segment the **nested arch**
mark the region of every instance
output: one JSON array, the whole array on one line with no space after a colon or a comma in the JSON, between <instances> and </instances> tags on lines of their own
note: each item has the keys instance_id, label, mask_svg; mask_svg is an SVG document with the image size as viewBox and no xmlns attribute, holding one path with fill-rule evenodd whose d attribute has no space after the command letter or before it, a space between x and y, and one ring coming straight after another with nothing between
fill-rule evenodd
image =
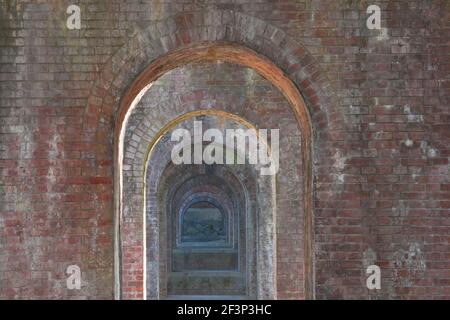
<instances>
[{"instance_id":1,"label":"nested arch","mask_svg":"<svg viewBox=\"0 0 450 320\"><path fill-rule=\"evenodd\" d=\"M288 100L295 115L303 136L302 143L303 171L305 226L304 252L305 256L305 293L308 298L313 298L312 237L312 128L309 113L319 134L327 128L338 128L343 125L340 117L330 109L330 87L311 57L301 45L292 40L281 31L255 18L239 13L227 11L213 11L207 13L199 19L182 14L169 19L164 23L170 29L162 30L153 25L139 33L109 61L93 89L88 102L85 124L87 129L99 143L104 143L106 127L111 116L115 116L114 147L115 197L115 206L116 262L120 261L119 233L121 208L121 165L120 138L122 130L130 111L152 82L169 70L193 61L218 60L233 62L254 69L278 88ZM120 297L120 269L116 263L116 278L115 285L116 297ZM300 88L309 104L309 112L297 88ZM93 126L96 131L92 132Z\"/></svg>"},{"instance_id":2,"label":"nested arch","mask_svg":"<svg viewBox=\"0 0 450 320\"><path fill-rule=\"evenodd\" d=\"M200 46L196 48L190 48L185 52L187 61L186 63L203 59L207 60L216 59L240 64L249 67L253 67L252 62L257 62L257 71L270 80L279 90L284 89L288 91L282 91L285 97L288 97L297 119L302 134L303 178L304 183L303 188L304 191L303 208L305 215L304 242L307 246L303 249L305 254L304 276L305 284L308 280L310 271L306 271L312 267L311 248L310 249L311 242L307 240L312 234L312 218L310 193L311 187L310 183L311 179L310 147L311 131L310 126L304 127L305 118L308 122L308 116L304 104L298 91L290 80L282 74L282 72L272 64L262 57L246 49L227 44L218 44L216 45ZM141 89L140 94L145 90L149 83L156 80L155 70L160 70L165 64L158 61L155 67L150 66L141 76L132 87L136 86ZM130 98L125 97L123 103L130 107L137 102L138 94L132 101L128 100L138 91L131 93ZM142 80L151 75L155 76L155 78L150 78L147 81ZM173 66L181 65L182 60ZM211 55L202 55L209 51ZM305 293L308 292L307 286L305 286ZM198 57L194 58L197 51L198 51ZM173 60L169 57L169 61Z\"/></svg>"},{"instance_id":3,"label":"nested arch","mask_svg":"<svg viewBox=\"0 0 450 320\"><path fill-rule=\"evenodd\" d=\"M159 260L164 262L158 264L157 260L148 261L149 266L148 270L149 274L148 278L157 279L159 285L148 286L147 293L149 298L165 298L175 293L171 287L171 271L183 271L177 264L173 254L175 249L194 251L192 246L185 247L173 245L173 239L170 234L170 229L174 227L170 222L168 212L172 211L176 212L196 200L216 202L235 214L234 218L236 223L231 223L234 229L238 224L241 229L251 230L255 229L257 221L256 216L257 212L256 203L256 185L243 185L242 178L247 180L255 178L247 169L219 166L214 169L216 173L212 175L206 175L201 166L191 166L187 168L170 164L170 158L163 162L168 164L161 174L158 183L153 178L148 182L154 185L158 185L157 192L158 209L149 211L150 216L154 216L159 222L159 228L152 227L152 232L157 238L160 233L160 243L159 248L151 248L154 252L159 252ZM266 281L260 281L265 286L257 286L258 259L256 242L258 238L255 232L248 232L244 234L235 229L230 244L224 245L215 245L211 247L220 250L234 251L238 258L235 265L230 270L238 273L241 280L242 289L247 291L239 293L254 298L263 294L275 294L275 284L266 276L273 277L273 271L266 269L258 276ZM242 245L248 241L248 245L238 246L239 241ZM152 265L156 265L160 270L153 269ZM204 250L205 246L201 245L200 252ZM206 248L212 249L207 244Z\"/></svg>"},{"instance_id":4,"label":"nested arch","mask_svg":"<svg viewBox=\"0 0 450 320\"><path fill-rule=\"evenodd\" d=\"M247 228L253 230L252 234L246 235L239 234L238 230L234 229L232 233L233 237L231 247L237 249L238 236L245 242L247 238L252 243L250 247L240 246L239 251L239 270L247 274L245 281L245 292L240 293L254 298L259 297L269 299L276 297L275 238L275 231L269 227L275 219L275 204L267 200L263 206L257 207L256 188L270 200L275 189L272 176L255 177L256 168L236 169L219 167L215 170L220 174L211 177L199 173L203 170L194 164L191 169L185 170L180 166L169 165L171 161L170 152L171 146L163 141L170 130L185 122L198 116L214 116L228 119L232 122L237 122L241 126L254 129L253 125L235 115L216 110L198 110L181 115L174 119L160 130L149 144L149 156L145 163L146 169L153 160L152 170L147 170L144 186L147 208L142 209L146 212L147 248L147 260L144 268L147 272L147 297L151 299L165 298L171 295L166 284L170 282L170 273L172 269L171 252L169 248L174 241L170 231L173 227L168 222L168 212L178 212L192 200L199 199L214 201L215 198L221 198L219 203L229 211L238 212L234 218L243 230ZM242 181L255 181L245 186ZM234 194L232 198L224 197L224 194ZM256 218L257 212L261 213L260 218ZM242 254L249 251L248 257ZM257 235L256 228L261 231ZM182 205L172 205L178 203Z\"/></svg>"},{"instance_id":5,"label":"nested arch","mask_svg":"<svg viewBox=\"0 0 450 320\"><path fill-rule=\"evenodd\" d=\"M184 209L180 210L179 219L177 219L176 233L178 240L176 245L192 245L192 243L209 244L210 242L227 243L229 238L231 224L228 219L230 214L224 210L220 204L212 196L211 199L197 199L191 203ZM202 218L201 214L197 212L205 208L211 211L212 220L216 222L211 228L205 229L205 233L197 234L190 225L192 222Z\"/></svg>"},{"instance_id":6,"label":"nested arch","mask_svg":"<svg viewBox=\"0 0 450 320\"><path fill-rule=\"evenodd\" d=\"M304 198L303 202L305 215L304 241L305 245L304 251L306 259L304 268L305 274L305 283L309 282L312 272L311 243L310 238L312 234L311 189L311 129L307 109L299 92L290 79L286 77L282 71L272 63L262 56L247 48L233 44L215 43L208 43L181 49L163 56L149 65L134 82L122 100L116 124L118 130L115 134L115 148L117 161L123 157L118 132L122 132L122 127L130 110L139 100L151 83L167 71L187 63L204 60L208 61L215 60L225 61L249 67L258 72L280 90L289 102L296 117L302 136L302 146L304 182ZM120 170L116 170L116 181L120 181ZM305 284L305 291L308 295L310 286ZM116 202L117 210L120 211L120 203ZM120 190L120 184L115 186Z\"/></svg>"}]
</instances>

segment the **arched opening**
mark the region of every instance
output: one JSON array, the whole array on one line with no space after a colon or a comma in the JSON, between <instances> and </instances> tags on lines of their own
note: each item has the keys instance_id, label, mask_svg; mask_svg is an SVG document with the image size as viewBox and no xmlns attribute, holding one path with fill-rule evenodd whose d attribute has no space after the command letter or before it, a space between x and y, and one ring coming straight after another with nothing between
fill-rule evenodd
<instances>
[{"instance_id":1,"label":"arched opening","mask_svg":"<svg viewBox=\"0 0 450 320\"><path fill-rule=\"evenodd\" d=\"M164 280L164 272L160 272L160 287L159 298L200 297L213 297L218 296L222 298L233 297L245 298L256 295L249 292L249 285L248 272L257 269L255 258L249 258L248 251L256 247L254 243L247 242L247 237L251 235L256 239L250 215L247 195L242 195L245 191L235 175L227 168L219 166L205 167L191 167L167 168L165 170L175 170L180 183L175 183L163 172L164 183L160 191L164 194L159 201L166 202L159 207L166 212L167 226L171 234L166 234L167 240L167 263L162 265L160 270L168 270ZM181 233L179 239L177 227L181 223ZM160 252L166 250L160 246ZM149 273L148 277L155 277ZM151 291L152 287L146 290ZM167 294L162 293L166 290Z\"/></svg>"},{"instance_id":2,"label":"arched opening","mask_svg":"<svg viewBox=\"0 0 450 320\"><path fill-rule=\"evenodd\" d=\"M224 244L229 243L231 230L228 218L232 215L220 208L220 204L216 206L212 201L205 200L203 201L196 199L196 201L180 212L179 211L180 217L177 223L177 230L176 237L178 246L195 247L211 247Z\"/></svg>"},{"instance_id":3,"label":"arched opening","mask_svg":"<svg viewBox=\"0 0 450 320\"><path fill-rule=\"evenodd\" d=\"M147 240L145 269L147 277L146 296L150 299L208 298L217 297L223 299L274 298L276 294L275 256L276 244L274 227L275 209L274 203L266 202L264 207L259 205L258 196L270 199L275 191L274 176L261 177L255 174L257 167L250 165L174 165L171 158L172 142L168 138L173 131L182 128L192 128L192 119L202 119L206 129L209 127L216 128L220 122L224 128L253 128L250 124L235 115L215 110L198 110L183 115L173 120L156 135L158 139L152 146L147 159L145 225ZM195 212L196 216L193 224L183 226L189 212ZM211 216L201 218L205 213L215 213L218 222L211 222ZM245 157L244 151L237 148L231 151L240 157ZM190 231L183 240L183 227Z\"/></svg>"},{"instance_id":4,"label":"arched opening","mask_svg":"<svg viewBox=\"0 0 450 320\"><path fill-rule=\"evenodd\" d=\"M302 136L301 143L301 158L303 177L302 182L303 188L302 209L304 213L303 226L303 266L297 271L303 274L305 296L311 297L312 260L311 255L312 214L311 209L311 177L310 150L311 130L306 109L301 96L292 81L287 78L281 70L264 57L247 48L227 43L206 43L181 49L163 56L150 64L136 80L128 90L122 100L116 124L117 130L115 134L116 170L116 187L118 191L116 199L117 220L116 231L118 236L124 232L120 224L121 218L120 214L123 210L123 194L122 175L124 133L123 129L131 111L139 102L141 98L150 87L153 82L169 71L180 66L199 61L224 61L250 68L254 70L266 79L283 94L290 105ZM116 258L116 290L121 291L119 285L124 272L124 265L119 254ZM253 290L256 298L270 297L277 297L275 292L268 293L265 289L257 289ZM120 246L122 240L117 237L116 245L118 253L125 248ZM151 140L158 141L162 137L156 132ZM151 283L146 274L143 281L147 285ZM276 269L276 263L271 262L270 268ZM261 263L267 260L267 256L261 258ZM161 284L159 283L152 287L160 288ZM144 229L144 244L147 233ZM275 221L268 223L272 228ZM265 207L263 202L260 207ZM146 171L146 167L141 170Z\"/></svg>"}]
</instances>

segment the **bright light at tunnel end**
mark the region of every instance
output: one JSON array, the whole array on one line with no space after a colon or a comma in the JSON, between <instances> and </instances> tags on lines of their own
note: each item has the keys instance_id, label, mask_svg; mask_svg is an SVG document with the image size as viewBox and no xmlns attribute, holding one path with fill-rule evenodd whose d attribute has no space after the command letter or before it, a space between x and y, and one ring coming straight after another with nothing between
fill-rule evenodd
<instances>
[{"instance_id":1,"label":"bright light at tunnel end","mask_svg":"<svg viewBox=\"0 0 450 320\"><path fill-rule=\"evenodd\" d=\"M178 128L172 131L171 136L171 142L179 142L174 145L171 151L171 160L175 165L190 164L205 164L210 165L215 164L238 165L248 164L257 166L261 175L274 175L278 172L279 166L279 129L227 129L209 128L203 132L203 121L193 121L193 130L189 130L185 128Z\"/></svg>"}]
</instances>

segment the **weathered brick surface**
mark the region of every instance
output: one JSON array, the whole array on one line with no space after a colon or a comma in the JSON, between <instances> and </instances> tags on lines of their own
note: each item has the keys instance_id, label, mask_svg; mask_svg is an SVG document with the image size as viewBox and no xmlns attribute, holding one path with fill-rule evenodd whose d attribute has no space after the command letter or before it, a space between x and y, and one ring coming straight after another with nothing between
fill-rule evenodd
<instances>
[{"instance_id":1,"label":"weathered brick surface","mask_svg":"<svg viewBox=\"0 0 450 320\"><path fill-rule=\"evenodd\" d=\"M144 163L148 147L154 140L157 132L162 129L162 125L182 115L199 109L226 112L240 117L258 128L280 130L280 160L276 191L273 191L277 198L276 225L277 242L276 247L278 255L276 260L277 290L278 298L303 298L303 243L302 176L302 162L299 130L289 105L280 92L266 80L251 69L227 63L209 63L202 62L186 65L167 73L155 82L132 112L128 121L125 132L124 165L124 224L130 237L130 242L123 245L122 254L126 260L128 250L142 245L142 216ZM133 263L124 264L122 280L127 289L122 294L127 297L139 297L141 291L125 284L129 281L134 281L135 274L142 274L142 257L132 255ZM152 155L148 165L148 171L152 181L161 181L160 176L170 157L170 148L166 157ZM155 216L154 208L156 187L148 181L146 187L152 190L146 195L147 205ZM227 119L219 115L211 117L218 120L216 127L224 126ZM163 245L154 242L147 244L147 250L156 250ZM249 242L248 254L256 251L254 243ZM172 147L168 141L158 142L158 149L160 144ZM252 190L252 183L244 183L247 190ZM183 122L192 125L193 117ZM259 210L257 204L252 204L253 210ZM268 196L260 193L259 198ZM288 243L296 243L300 245L293 246ZM147 288L147 294L153 289ZM208 127L205 122L204 131ZM160 284L161 289L166 284Z\"/></svg>"},{"instance_id":2,"label":"weathered brick surface","mask_svg":"<svg viewBox=\"0 0 450 320\"><path fill-rule=\"evenodd\" d=\"M113 121L118 104L126 88L151 60L170 50L203 40L226 39L243 44L265 55L288 74L301 90L310 111L314 138L314 222L315 290L317 298L450 298L450 222L450 180L449 176L450 138L449 94L450 90L450 4L447 0L415 1L299 0L273 1L205 1L79 0L82 11L82 31L68 31L65 26L65 11L71 0L5 0L0 5L0 298L113 298L113 292ZM364 267L372 262L382 267L382 291L370 292L366 289ZM68 291L65 286L65 268L75 262L83 271L82 291ZM365 10L370 3L382 7L382 32L365 29Z\"/></svg>"}]
</instances>

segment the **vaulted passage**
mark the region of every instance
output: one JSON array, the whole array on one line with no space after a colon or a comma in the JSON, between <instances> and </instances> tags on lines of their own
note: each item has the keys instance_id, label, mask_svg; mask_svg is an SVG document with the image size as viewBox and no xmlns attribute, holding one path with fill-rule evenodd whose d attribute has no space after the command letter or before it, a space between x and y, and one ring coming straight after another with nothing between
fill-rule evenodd
<instances>
[{"instance_id":1,"label":"vaulted passage","mask_svg":"<svg viewBox=\"0 0 450 320\"><path fill-rule=\"evenodd\" d=\"M168 295L246 295L246 242L245 199L239 199L237 195L244 194L244 190L233 190L231 182L220 177L221 169L212 167L207 168L191 166L183 169L184 174L189 172L189 177L184 178L181 185L172 182L168 193L172 196L166 200L166 208L169 231L168 254L169 258L168 265L169 270L167 284ZM177 190L173 191L176 186Z\"/></svg>"},{"instance_id":2,"label":"vaulted passage","mask_svg":"<svg viewBox=\"0 0 450 320\"><path fill-rule=\"evenodd\" d=\"M254 251L254 244L246 241L249 233L254 233L254 228L249 222L246 192L238 178L225 167L197 165L189 165L174 169L168 167L164 173L161 200L160 209L165 208L167 223L167 293L168 297L180 295L206 295L247 296L249 286L247 282L248 271L255 270L253 263L255 258L250 256L250 252ZM160 252L165 249L160 247Z\"/></svg>"},{"instance_id":3,"label":"vaulted passage","mask_svg":"<svg viewBox=\"0 0 450 320\"><path fill-rule=\"evenodd\" d=\"M138 239L132 251L124 247L133 260L124 255L122 276L135 280L142 271L145 298L152 299L207 298L271 299L278 298L300 298L304 296L303 261L304 234L303 197L302 135L291 107L281 92L252 69L223 61L187 63L166 73L152 84L131 112L126 125L123 143L123 212L124 226L142 231L142 250L139 244L139 237L127 233L127 239ZM263 154L250 152L254 146L265 148L266 155L272 156L270 163L254 162ZM144 195L143 220L131 215L139 206L139 194ZM140 258L139 250L143 252L141 272L131 264ZM245 132L244 145L239 144L239 137L232 134ZM276 171L268 175L270 167ZM143 184L138 183L141 175Z\"/></svg>"},{"instance_id":4,"label":"vaulted passage","mask_svg":"<svg viewBox=\"0 0 450 320\"><path fill-rule=\"evenodd\" d=\"M244 129L243 125L230 118L230 114L213 114L189 118L177 125L163 136L153 148L148 162L147 189L147 228L147 295L152 298L209 297L215 296L235 298L255 298L265 292L270 295L275 295L273 283L274 260L269 253L275 251L275 237L272 229L275 210L274 203L266 199L272 199L275 190L272 176L260 177L254 165L246 164L174 164L171 155L175 146L170 137L174 131L182 128L188 132L192 129L191 121L201 122L205 130L221 127L220 133L232 129ZM224 145L216 145L216 152L221 149L224 154L231 153L237 157L246 157L236 148L232 150ZM258 230L258 212L265 216L270 225L260 225ZM269 277L267 283L258 285L258 272L263 277ZM194 150L200 146L204 151L209 146L192 144L188 149ZM261 261L265 255L270 261ZM264 247L258 246L258 242L264 243Z\"/></svg>"}]
</instances>

